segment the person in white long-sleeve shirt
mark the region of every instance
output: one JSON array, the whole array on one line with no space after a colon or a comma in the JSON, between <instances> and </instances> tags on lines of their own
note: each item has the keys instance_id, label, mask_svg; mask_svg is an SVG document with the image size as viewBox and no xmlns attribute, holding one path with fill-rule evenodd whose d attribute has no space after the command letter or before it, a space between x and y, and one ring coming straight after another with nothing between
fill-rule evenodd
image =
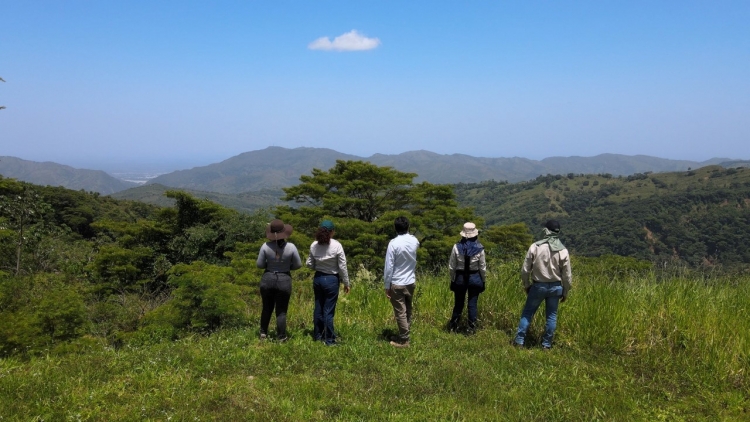
<instances>
[{"instance_id":1,"label":"person in white long-sleeve shirt","mask_svg":"<svg viewBox=\"0 0 750 422\"><path fill-rule=\"evenodd\" d=\"M394 310L394 314L399 330L399 335L391 338L390 344L396 347L409 347L410 329L412 318L412 299L414 292L416 279L415 272L417 261L417 250L420 242L412 235L408 233L410 223L406 217L401 216L395 219L394 226L398 235L389 242L385 258L384 279L385 294L390 300Z\"/></svg>"},{"instance_id":2,"label":"person in white long-sleeve shirt","mask_svg":"<svg viewBox=\"0 0 750 422\"><path fill-rule=\"evenodd\" d=\"M336 337L334 329L334 319L340 284L344 283L344 292L348 294L350 290L350 282L348 274L346 258L343 247L339 242L332 238L335 233L334 223L330 220L323 220L320 225L315 235L316 240L311 244L310 253L306 262L307 267L315 270L313 281L313 287L315 298L313 321L314 330L313 335L314 340L321 340L330 346L336 344Z\"/></svg>"}]
</instances>

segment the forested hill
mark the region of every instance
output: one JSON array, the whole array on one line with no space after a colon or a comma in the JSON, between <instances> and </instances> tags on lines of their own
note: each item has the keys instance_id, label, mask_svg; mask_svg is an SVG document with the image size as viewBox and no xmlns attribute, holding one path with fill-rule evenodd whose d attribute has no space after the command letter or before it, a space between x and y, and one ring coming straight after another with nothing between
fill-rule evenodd
<instances>
[{"instance_id":1,"label":"forested hill","mask_svg":"<svg viewBox=\"0 0 750 422\"><path fill-rule=\"evenodd\" d=\"M103 194L109 194L137 186L137 184L118 179L100 170L94 170L78 169L68 166L51 162L36 162L8 156L0 156L0 175L9 178L13 178L38 185L61 186L69 189L91 191Z\"/></svg>"},{"instance_id":2,"label":"forested hill","mask_svg":"<svg viewBox=\"0 0 750 422\"><path fill-rule=\"evenodd\" d=\"M532 181L514 184L491 182L454 185L457 198L462 205L475 207L477 214L485 218L487 225L526 222L538 236L542 222L551 217L559 219L563 227L562 240L574 254L593 256L615 254L651 260L660 264L677 260L696 266L750 267L750 247L746 246L750 235L750 168L723 168L716 165L691 171L654 174L640 173L625 177L614 177L608 174L590 175L540 176Z\"/></svg>"}]
</instances>

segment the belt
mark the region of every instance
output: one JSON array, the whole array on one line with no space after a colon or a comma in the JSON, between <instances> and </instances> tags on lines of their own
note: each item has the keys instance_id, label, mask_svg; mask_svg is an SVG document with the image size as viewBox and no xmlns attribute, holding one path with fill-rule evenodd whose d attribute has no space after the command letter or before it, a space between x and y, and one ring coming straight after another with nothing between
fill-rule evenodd
<instances>
[{"instance_id":1,"label":"belt","mask_svg":"<svg viewBox=\"0 0 750 422\"><path fill-rule=\"evenodd\" d=\"M263 272L266 273L281 274L285 274L291 276L291 275L290 271L271 271L267 270Z\"/></svg>"},{"instance_id":2,"label":"belt","mask_svg":"<svg viewBox=\"0 0 750 422\"><path fill-rule=\"evenodd\" d=\"M337 274L327 273L319 271L316 271L314 275L314 277L331 276L333 276L338 277L339 275Z\"/></svg>"},{"instance_id":3,"label":"belt","mask_svg":"<svg viewBox=\"0 0 750 422\"><path fill-rule=\"evenodd\" d=\"M544 281L532 280L532 283L541 283L548 284L561 283L561 281Z\"/></svg>"}]
</instances>

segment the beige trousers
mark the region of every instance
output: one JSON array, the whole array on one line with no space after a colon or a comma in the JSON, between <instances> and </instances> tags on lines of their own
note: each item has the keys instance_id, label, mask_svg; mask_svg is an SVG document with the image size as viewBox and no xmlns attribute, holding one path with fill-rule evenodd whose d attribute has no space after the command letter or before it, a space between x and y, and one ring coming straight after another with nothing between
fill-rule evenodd
<instances>
[{"instance_id":1,"label":"beige trousers","mask_svg":"<svg viewBox=\"0 0 750 422\"><path fill-rule=\"evenodd\" d=\"M391 287L391 295L390 300L394 310L394 314L399 330L399 336L401 341L404 342L409 341L411 321L412 321L412 300L415 288L415 283L403 286L393 285Z\"/></svg>"}]
</instances>

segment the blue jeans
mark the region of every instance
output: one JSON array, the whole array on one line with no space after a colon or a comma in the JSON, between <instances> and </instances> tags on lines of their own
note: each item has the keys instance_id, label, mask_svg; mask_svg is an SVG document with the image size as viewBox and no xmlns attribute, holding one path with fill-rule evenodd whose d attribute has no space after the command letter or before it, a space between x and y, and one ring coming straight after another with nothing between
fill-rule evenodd
<instances>
[{"instance_id":1,"label":"blue jeans","mask_svg":"<svg viewBox=\"0 0 750 422\"><path fill-rule=\"evenodd\" d=\"M335 343L334 318L337 301L339 293L339 278L335 275L316 273L313 282L313 287L315 299L313 322L314 329L313 336L315 340L322 340L329 345Z\"/></svg>"},{"instance_id":2,"label":"blue jeans","mask_svg":"<svg viewBox=\"0 0 750 422\"><path fill-rule=\"evenodd\" d=\"M527 331L536 312L543 301L545 302L546 323L545 330L542 340L542 346L546 348L552 347L552 342L554 334L556 328L559 300L562 295L562 286L560 282L554 282L550 283L535 283L530 287L525 305L523 309L517 332L515 339L516 344L523 345Z\"/></svg>"}]
</instances>

